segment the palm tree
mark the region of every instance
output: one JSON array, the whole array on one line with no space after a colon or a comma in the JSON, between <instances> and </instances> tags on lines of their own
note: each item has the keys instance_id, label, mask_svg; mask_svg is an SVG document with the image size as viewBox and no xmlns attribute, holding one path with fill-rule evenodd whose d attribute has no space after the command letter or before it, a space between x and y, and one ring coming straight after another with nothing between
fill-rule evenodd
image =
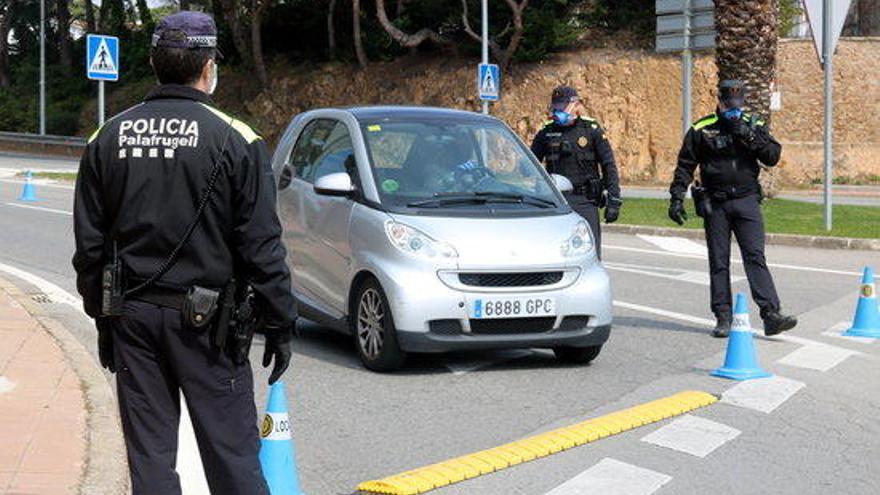
<instances>
[{"instance_id":1,"label":"palm tree","mask_svg":"<svg viewBox=\"0 0 880 495\"><path fill-rule=\"evenodd\" d=\"M716 62L719 80L730 79L738 79L745 82L749 90L747 104L748 110L769 122L771 85L775 78L778 30L778 0L715 0L716 46Z\"/></svg>"}]
</instances>

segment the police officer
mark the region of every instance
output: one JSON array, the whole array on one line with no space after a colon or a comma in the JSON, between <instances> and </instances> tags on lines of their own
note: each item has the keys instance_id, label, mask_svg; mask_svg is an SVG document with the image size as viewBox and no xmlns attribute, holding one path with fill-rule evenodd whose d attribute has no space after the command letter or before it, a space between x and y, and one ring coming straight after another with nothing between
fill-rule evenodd
<instances>
[{"instance_id":1,"label":"police officer","mask_svg":"<svg viewBox=\"0 0 880 495\"><path fill-rule=\"evenodd\" d=\"M702 216L709 253L711 304L717 323L711 335L721 338L728 336L731 324L730 252L731 232L736 235L753 298L760 308L766 335L775 335L797 326L796 318L781 314L779 300L764 254L765 233L760 205L762 194L758 178L762 165L774 167L780 159L781 144L770 135L763 121L744 112L745 90L743 83L737 80L725 80L719 84L719 103L716 112L697 121L686 134L670 189L671 201L668 213L671 219L681 226L687 219L684 206L685 194L694 177L695 170L699 166L702 186L693 190L698 215Z\"/></svg>"},{"instance_id":2,"label":"police officer","mask_svg":"<svg viewBox=\"0 0 880 495\"><path fill-rule=\"evenodd\" d=\"M217 35L214 20L203 13L183 12L166 17L156 26L151 45L151 63L159 83L141 103L112 118L90 138L82 159L76 186L74 212L76 250L73 261L86 313L96 319L100 364L117 374L117 391L134 495L181 494L176 464L181 391L185 395L212 494L269 495L258 458L259 446L252 371L246 359L236 360L214 344L213 331L197 324L218 319L210 317L217 303L213 296L233 278L250 284L264 308L266 342L263 367L275 362L268 382L275 382L287 368L291 356L290 341L296 314L275 205L275 186L265 143L250 127L213 107L210 96L217 84ZM108 304L101 278L116 290L117 279L124 279L127 296L116 312Z\"/></svg>"},{"instance_id":3,"label":"police officer","mask_svg":"<svg viewBox=\"0 0 880 495\"><path fill-rule=\"evenodd\" d=\"M539 160L544 161L548 172L566 176L574 186L574 192L564 194L570 206L588 222L595 237L597 253L601 256L601 235L599 215L599 208L605 207L604 217L606 223L613 223L618 219L622 202L617 168L611 146L603 130L597 121L585 115L584 107L580 101L576 89L568 86L558 86L552 93L549 111L551 118L533 139L531 150Z\"/></svg>"}]
</instances>

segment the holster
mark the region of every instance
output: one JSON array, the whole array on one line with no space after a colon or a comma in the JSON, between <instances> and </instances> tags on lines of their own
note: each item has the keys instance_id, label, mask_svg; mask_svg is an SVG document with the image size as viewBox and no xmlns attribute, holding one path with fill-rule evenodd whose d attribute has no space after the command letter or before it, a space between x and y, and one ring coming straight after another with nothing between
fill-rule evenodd
<instances>
[{"instance_id":1,"label":"holster","mask_svg":"<svg viewBox=\"0 0 880 495\"><path fill-rule=\"evenodd\" d=\"M713 207L712 206L712 198L707 193L706 189L698 185L692 185L690 189L694 203L697 216L704 218L711 216Z\"/></svg>"},{"instance_id":2,"label":"holster","mask_svg":"<svg viewBox=\"0 0 880 495\"><path fill-rule=\"evenodd\" d=\"M597 202L602 207L604 187L601 179L595 178L597 179L588 179L586 182L576 189L576 192L584 195L589 200Z\"/></svg>"},{"instance_id":3,"label":"holster","mask_svg":"<svg viewBox=\"0 0 880 495\"><path fill-rule=\"evenodd\" d=\"M213 322L217 312L221 292L194 285L187 294L182 306L181 311L182 324L184 328L197 331L203 331Z\"/></svg>"},{"instance_id":4,"label":"holster","mask_svg":"<svg viewBox=\"0 0 880 495\"><path fill-rule=\"evenodd\" d=\"M239 290L240 297L230 320L225 349L231 360L238 365L244 364L247 360L253 337L261 323L262 319L255 293L250 285L246 285Z\"/></svg>"}]
</instances>

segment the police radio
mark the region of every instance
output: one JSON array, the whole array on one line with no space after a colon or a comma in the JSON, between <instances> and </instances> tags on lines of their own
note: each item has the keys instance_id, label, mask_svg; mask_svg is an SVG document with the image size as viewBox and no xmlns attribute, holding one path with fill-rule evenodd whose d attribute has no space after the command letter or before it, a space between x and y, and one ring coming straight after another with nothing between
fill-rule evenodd
<instances>
[{"instance_id":1,"label":"police radio","mask_svg":"<svg viewBox=\"0 0 880 495\"><path fill-rule=\"evenodd\" d=\"M102 280L102 306L101 311L103 316L121 316L123 313L123 308L125 289L123 279L123 269L122 264L118 257L117 246L116 241L113 241L113 256L112 261L103 267Z\"/></svg>"}]
</instances>

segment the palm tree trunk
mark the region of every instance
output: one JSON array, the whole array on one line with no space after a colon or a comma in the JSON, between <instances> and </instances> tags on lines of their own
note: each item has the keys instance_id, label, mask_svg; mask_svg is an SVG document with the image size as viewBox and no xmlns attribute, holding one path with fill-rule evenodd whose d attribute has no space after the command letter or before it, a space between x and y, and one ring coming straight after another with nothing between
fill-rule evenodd
<instances>
[{"instance_id":1,"label":"palm tree trunk","mask_svg":"<svg viewBox=\"0 0 880 495\"><path fill-rule=\"evenodd\" d=\"M857 10L859 19L859 36L876 36L880 35L880 0L858 0Z\"/></svg>"},{"instance_id":2,"label":"palm tree trunk","mask_svg":"<svg viewBox=\"0 0 880 495\"><path fill-rule=\"evenodd\" d=\"M716 62L719 80L736 79L744 81L748 89L747 110L770 122L770 107L771 85L775 78L777 47L777 34L778 0L715 0L716 42Z\"/></svg>"}]
</instances>

